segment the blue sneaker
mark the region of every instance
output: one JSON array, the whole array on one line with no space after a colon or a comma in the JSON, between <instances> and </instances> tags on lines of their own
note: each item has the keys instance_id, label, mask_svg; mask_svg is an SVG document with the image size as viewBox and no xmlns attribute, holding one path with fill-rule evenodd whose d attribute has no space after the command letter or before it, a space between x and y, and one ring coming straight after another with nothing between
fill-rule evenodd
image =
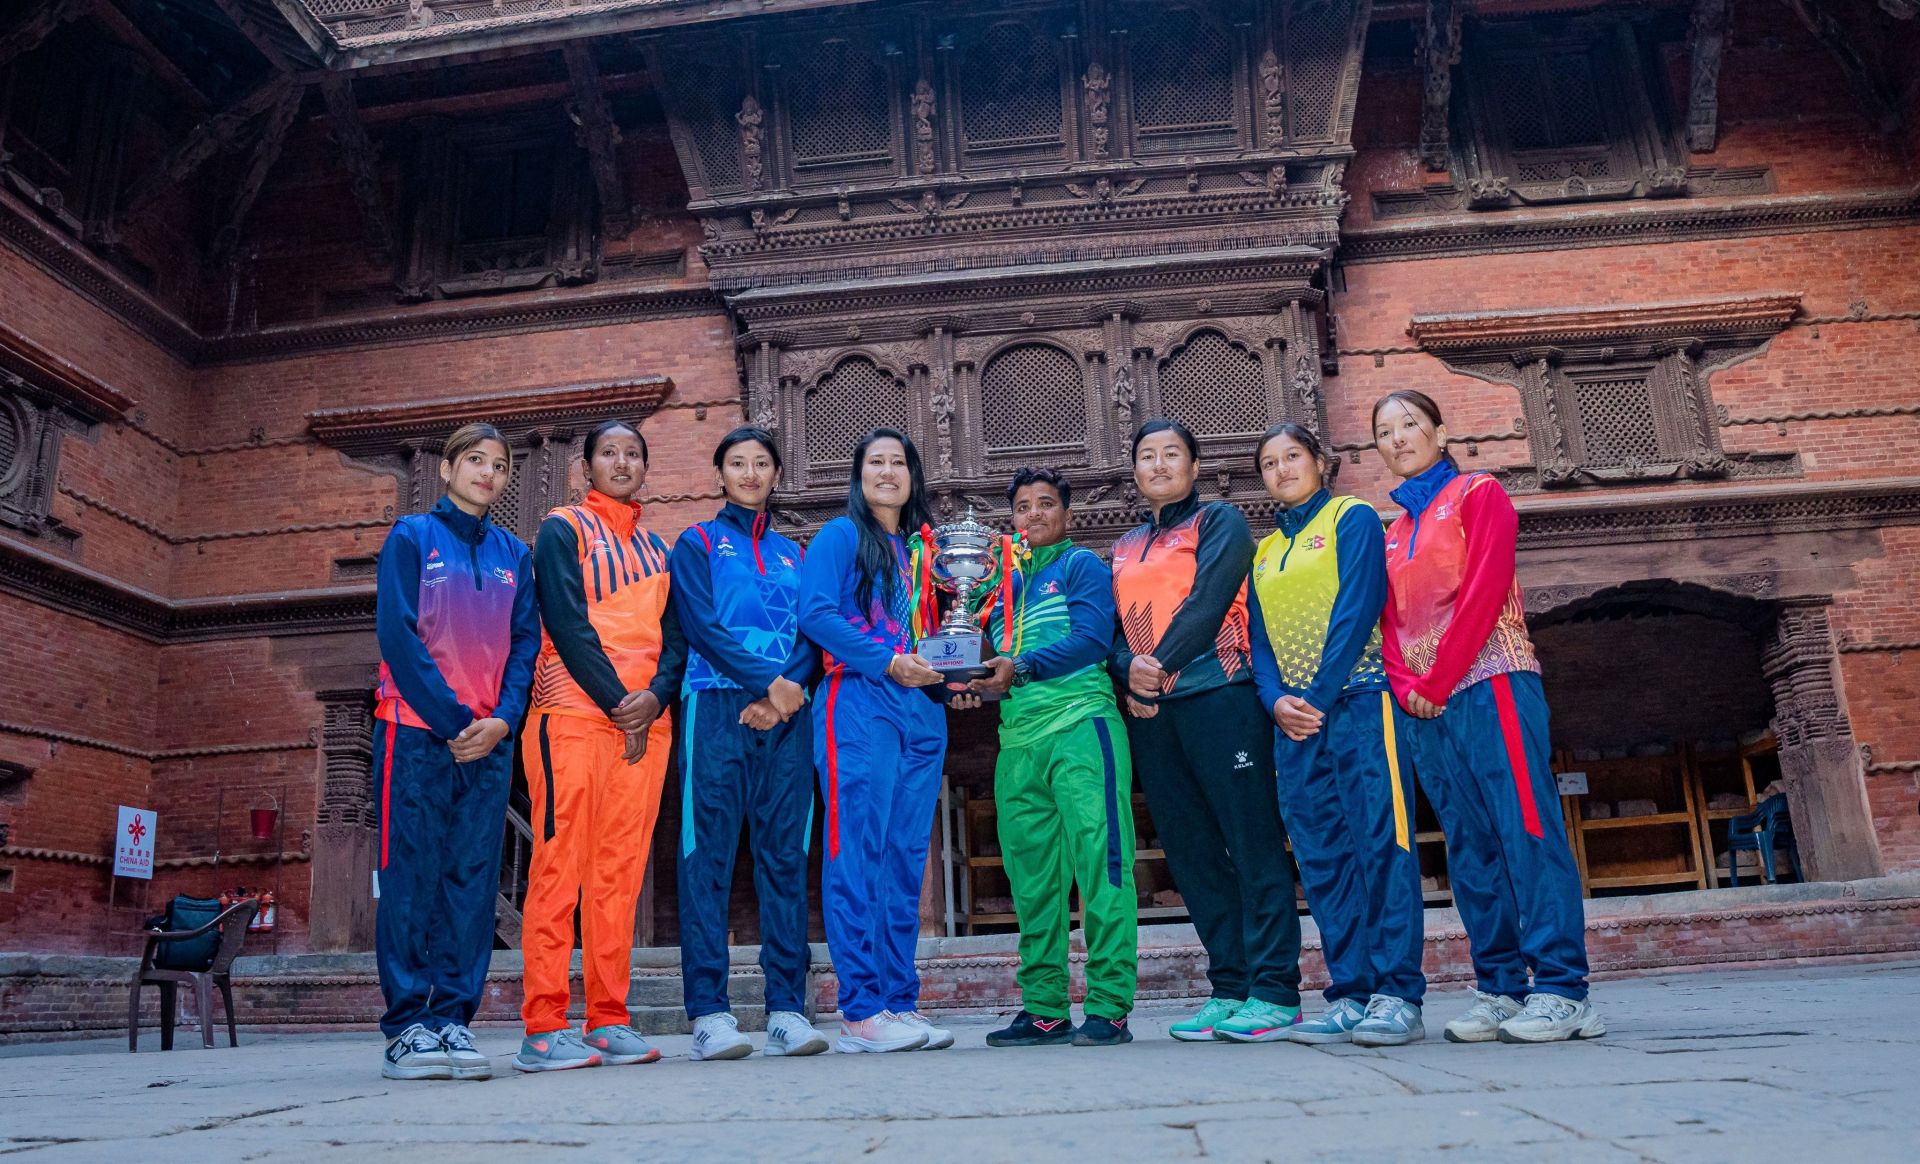
<instances>
[{"instance_id":1,"label":"blue sneaker","mask_svg":"<svg viewBox=\"0 0 1920 1164\"><path fill-rule=\"evenodd\" d=\"M388 1042L383 1058L382 1074L384 1078L402 1080L435 1079L453 1079L453 1068L439 1035L416 1023Z\"/></svg>"},{"instance_id":2,"label":"blue sneaker","mask_svg":"<svg viewBox=\"0 0 1920 1164\"><path fill-rule=\"evenodd\" d=\"M1356 998L1344 997L1330 1004L1326 1010L1312 1019L1303 1021L1289 1030L1289 1037L1292 1041L1312 1045L1330 1044L1350 1041L1353 1029L1366 1017L1367 1010Z\"/></svg>"},{"instance_id":3,"label":"blue sneaker","mask_svg":"<svg viewBox=\"0 0 1920 1164\"><path fill-rule=\"evenodd\" d=\"M599 1066L602 1061L600 1053L585 1045L581 1040L580 1035L569 1027L525 1036L521 1049L512 1062L513 1069L523 1072L546 1072Z\"/></svg>"},{"instance_id":4,"label":"blue sneaker","mask_svg":"<svg viewBox=\"0 0 1920 1164\"><path fill-rule=\"evenodd\" d=\"M1384 994L1374 994L1367 1004L1365 1018L1351 1030L1351 1041L1358 1046L1376 1047L1405 1045L1425 1039L1425 1032L1421 1009L1408 1001Z\"/></svg>"}]
</instances>

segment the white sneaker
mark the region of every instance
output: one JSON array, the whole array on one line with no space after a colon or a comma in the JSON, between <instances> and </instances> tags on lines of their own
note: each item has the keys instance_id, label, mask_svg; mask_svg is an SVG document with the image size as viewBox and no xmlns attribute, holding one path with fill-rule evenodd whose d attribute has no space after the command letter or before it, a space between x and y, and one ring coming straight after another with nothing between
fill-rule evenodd
<instances>
[{"instance_id":1,"label":"white sneaker","mask_svg":"<svg viewBox=\"0 0 1920 1164\"><path fill-rule=\"evenodd\" d=\"M836 1052L849 1053L910 1051L925 1046L928 1036L927 1030L906 1023L890 1012L882 1012L867 1019L854 1022L842 1021L842 1035L833 1043Z\"/></svg>"},{"instance_id":2,"label":"white sneaker","mask_svg":"<svg viewBox=\"0 0 1920 1164\"><path fill-rule=\"evenodd\" d=\"M1469 1043L1493 1041L1499 1037L1502 1024L1520 1013L1522 1008L1520 1003L1507 996L1475 991L1476 1001L1465 1013L1446 1024L1444 1034L1445 1040L1458 1043Z\"/></svg>"},{"instance_id":3,"label":"white sneaker","mask_svg":"<svg viewBox=\"0 0 1920 1164\"><path fill-rule=\"evenodd\" d=\"M908 1026L926 1033L926 1042L921 1049L926 1050L946 1049L954 1044L954 1036L950 1030L936 1026L921 1012L914 1010L895 1014L895 1018Z\"/></svg>"},{"instance_id":4,"label":"white sneaker","mask_svg":"<svg viewBox=\"0 0 1920 1164\"><path fill-rule=\"evenodd\" d=\"M764 1055L769 1057L790 1056L808 1056L827 1051L829 1044L827 1038L799 1013L790 1011L774 1011L769 1014Z\"/></svg>"},{"instance_id":5,"label":"white sneaker","mask_svg":"<svg viewBox=\"0 0 1920 1164\"><path fill-rule=\"evenodd\" d=\"M1528 995L1520 1013L1500 1024L1497 1037L1504 1043L1539 1043L1602 1037L1606 1032L1606 1026L1587 999L1575 1000L1552 994L1536 992Z\"/></svg>"},{"instance_id":6,"label":"white sneaker","mask_svg":"<svg viewBox=\"0 0 1920 1164\"><path fill-rule=\"evenodd\" d=\"M749 1056L753 1048L750 1039L739 1032L734 1016L727 1012L720 1012L702 1016L694 1021L694 1036L690 1057L692 1061L737 1059Z\"/></svg>"}]
</instances>

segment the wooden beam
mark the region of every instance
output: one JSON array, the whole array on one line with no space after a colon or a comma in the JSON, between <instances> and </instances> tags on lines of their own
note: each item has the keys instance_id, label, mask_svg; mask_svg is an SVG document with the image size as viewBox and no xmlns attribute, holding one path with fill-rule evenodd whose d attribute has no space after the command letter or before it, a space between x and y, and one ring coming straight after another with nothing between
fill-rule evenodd
<instances>
[{"instance_id":1,"label":"wooden beam","mask_svg":"<svg viewBox=\"0 0 1920 1164\"><path fill-rule=\"evenodd\" d=\"M94 0L91 14L116 39L140 55L147 63L157 78L170 89L192 110L201 111L210 107L211 103L206 93L169 57L126 16L112 0Z\"/></svg>"},{"instance_id":2,"label":"wooden beam","mask_svg":"<svg viewBox=\"0 0 1920 1164\"><path fill-rule=\"evenodd\" d=\"M0 36L0 68L4 68L14 60L36 48L61 25L77 19L92 10L94 0L44 0Z\"/></svg>"},{"instance_id":3,"label":"wooden beam","mask_svg":"<svg viewBox=\"0 0 1920 1164\"><path fill-rule=\"evenodd\" d=\"M567 111L577 127L577 136L586 150L598 197L602 227L610 238L625 239L631 228L631 212L617 164L616 147L620 139L620 132L601 87L591 48L585 41L569 41L562 47L573 91L573 100Z\"/></svg>"},{"instance_id":4,"label":"wooden beam","mask_svg":"<svg viewBox=\"0 0 1920 1164\"><path fill-rule=\"evenodd\" d=\"M1859 52L1854 34L1843 26L1823 0L1783 0L1836 60L1864 113L1880 132L1890 134L1897 132L1904 123L1899 104L1892 89Z\"/></svg>"},{"instance_id":5,"label":"wooden beam","mask_svg":"<svg viewBox=\"0 0 1920 1164\"><path fill-rule=\"evenodd\" d=\"M283 74L292 72L292 65L267 33L247 12L239 0L215 0L220 10L266 60L274 70Z\"/></svg>"},{"instance_id":6,"label":"wooden beam","mask_svg":"<svg viewBox=\"0 0 1920 1164\"><path fill-rule=\"evenodd\" d=\"M335 49L331 36L300 0L273 0L274 5L287 23L295 32L323 62L329 60Z\"/></svg>"},{"instance_id":7,"label":"wooden beam","mask_svg":"<svg viewBox=\"0 0 1920 1164\"><path fill-rule=\"evenodd\" d=\"M343 162L349 175L351 189L362 216L367 244L378 260L384 261L392 256L393 240L378 171L377 152L359 118L350 78L343 74L322 78L321 87L333 126L334 136L341 149Z\"/></svg>"},{"instance_id":8,"label":"wooden beam","mask_svg":"<svg viewBox=\"0 0 1920 1164\"><path fill-rule=\"evenodd\" d=\"M1461 50L1461 24L1464 13L1464 0L1427 0L1419 44L1423 75L1423 99L1420 138L1421 157L1430 172L1446 172L1450 165L1450 133L1449 120L1453 68L1459 63Z\"/></svg>"},{"instance_id":9,"label":"wooden beam","mask_svg":"<svg viewBox=\"0 0 1920 1164\"><path fill-rule=\"evenodd\" d=\"M260 193L267 177L282 152L289 130L305 96L305 87L286 86L279 100L265 120L248 167L230 205L226 223L215 236L211 256L217 266L234 256L244 223Z\"/></svg>"},{"instance_id":10,"label":"wooden beam","mask_svg":"<svg viewBox=\"0 0 1920 1164\"><path fill-rule=\"evenodd\" d=\"M216 153L236 147L242 139L246 125L262 113L277 106L288 90L295 87L287 78L276 77L225 109L214 114L194 127L185 139L175 146L129 187L123 202L123 217L132 218L146 208L165 189L183 182Z\"/></svg>"},{"instance_id":11,"label":"wooden beam","mask_svg":"<svg viewBox=\"0 0 1920 1164\"><path fill-rule=\"evenodd\" d=\"M1728 35L1729 7L1727 0L1694 0L1690 31L1690 85L1687 136L1689 150L1699 153L1713 152L1717 145L1717 120L1718 112L1717 83Z\"/></svg>"}]
</instances>

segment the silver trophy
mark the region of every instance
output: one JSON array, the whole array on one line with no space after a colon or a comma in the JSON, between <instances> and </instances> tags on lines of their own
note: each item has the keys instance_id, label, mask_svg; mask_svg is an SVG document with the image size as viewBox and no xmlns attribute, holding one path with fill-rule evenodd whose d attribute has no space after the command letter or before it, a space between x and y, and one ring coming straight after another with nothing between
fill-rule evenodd
<instances>
[{"instance_id":1,"label":"silver trophy","mask_svg":"<svg viewBox=\"0 0 1920 1164\"><path fill-rule=\"evenodd\" d=\"M919 652L947 678L949 687L992 673L981 663L983 630L970 609L975 589L993 573L997 532L975 521L971 506L963 520L942 525L934 529L932 572L938 585L956 596L938 631L919 642Z\"/></svg>"}]
</instances>

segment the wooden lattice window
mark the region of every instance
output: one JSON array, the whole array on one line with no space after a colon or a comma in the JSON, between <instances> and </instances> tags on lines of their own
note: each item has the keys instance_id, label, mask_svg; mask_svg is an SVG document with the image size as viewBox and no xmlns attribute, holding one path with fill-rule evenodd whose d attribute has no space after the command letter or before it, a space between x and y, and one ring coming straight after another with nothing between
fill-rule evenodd
<instances>
[{"instance_id":1,"label":"wooden lattice window","mask_svg":"<svg viewBox=\"0 0 1920 1164\"><path fill-rule=\"evenodd\" d=\"M968 45L958 67L959 123L966 153L987 162L1009 155L1057 156L1063 147L1060 50L1029 25L1009 20L995 24Z\"/></svg>"},{"instance_id":2,"label":"wooden lattice window","mask_svg":"<svg viewBox=\"0 0 1920 1164\"><path fill-rule=\"evenodd\" d=\"M987 361L980 374L982 430L988 452L1054 447L1080 449L1083 460L1086 425L1084 380L1079 363L1065 351L1047 344L1022 344L1002 351Z\"/></svg>"},{"instance_id":3,"label":"wooden lattice window","mask_svg":"<svg viewBox=\"0 0 1920 1164\"><path fill-rule=\"evenodd\" d=\"M1685 157L1671 136L1658 84L1650 84L1636 23L1622 16L1594 16L1482 22L1469 27L1462 60L1467 103L1456 111L1467 177L1479 183L1473 203L1482 208L1513 204L1619 198L1685 191Z\"/></svg>"},{"instance_id":4,"label":"wooden lattice window","mask_svg":"<svg viewBox=\"0 0 1920 1164\"><path fill-rule=\"evenodd\" d=\"M1340 107L1351 32L1352 13L1342 4L1297 4L1288 6L1285 13L1285 43L1288 60L1286 100L1291 136L1296 141L1332 140L1334 114Z\"/></svg>"},{"instance_id":5,"label":"wooden lattice window","mask_svg":"<svg viewBox=\"0 0 1920 1164\"><path fill-rule=\"evenodd\" d=\"M1160 394L1162 414L1188 424L1196 433L1213 435L1259 433L1269 424L1270 405L1260 358L1217 331L1200 331L1165 360L1160 369Z\"/></svg>"},{"instance_id":6,"label":"wooden lattice window","mask_svg":"<svg viewBox=\"0 0 1920 1164\"><path fill-rule=\"evenodd\" d=\"M809 466L848 463L857 440L875 427L891 427L908 432L905 384L867 357L851 356L837 364L806 397L804 412L805 442Z\"/></svg>"},{"instance_id":7,"label":"wooden lattice window","mask_svg":"<svg viewBox=\"0 0 1920 1164\"><path fill-rule=\"evenodd\" d=\"M893 142L889 71L879 53L838 37L805 46L790 57L784 70L788 75L788 114L794 171L801 173L821 169L891 167Z\"/></svg>"},{"instance_id":8,"label":"wooden lattice window","mask_svg":"<svg viewBox=\"0 0 1920 1164\"><path fill-rule=\"evenodd\" d=\"M699 165L701 184L708 192L737 190L747 184L742 157L742 127L738 120L747 93L740 80L746 71L737 67L715 67L717 61L732 63L732 48L716 44L695 52L662 54L675 98L672 105Z\"/></svg>"},{"instance_id":9,"label":"wooden lattice window","mask_svg":"<svg viewBox=\"0 0 1920 1164\"><path fill-rule=\"evenodd\" d=\"M1235 146L1239 138L1236 114L1237 52L1232 32L1199 7L1158 3L1125 5L1115 13L1128 34L1132 116L1136 151L1143 153L1164 153L1199 148Z\"/></svg>"},{"instance_id":10,"label":"wooden lattice window","mask_svg":"<svg viewBox=\"0 0 1920 1164\"><path fill-rule=\"evenodd\" d=\"M1652 464L1662 459L1648 368L1636 374L1571 375L1569 379L1578 419L1578 441L1583 465L1599 468Z\"/></svg>"}]
</instances>

